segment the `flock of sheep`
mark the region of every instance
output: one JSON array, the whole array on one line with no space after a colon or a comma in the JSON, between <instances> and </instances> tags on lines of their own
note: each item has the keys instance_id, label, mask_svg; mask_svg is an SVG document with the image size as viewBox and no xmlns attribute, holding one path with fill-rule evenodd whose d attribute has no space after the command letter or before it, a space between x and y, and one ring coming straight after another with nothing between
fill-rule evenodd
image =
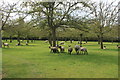
<instances>
[{"instance_id":1,"label":"flock of sheep","mask_svg":"<svg viewBox=\"0 0 120 80\"><path fill-rule=\"evenodd\" d=\"M80 54L88 55L88 53L87 48L77 45L75 45L73 49L73 47L70 46L72 45L69 45L67 50L69 54L73 54L72 53L74 49L77 55ZM55 46L57 47L53 47L49 46L50 50L50 52L57 53L66 51L64 50L66 49L62 46L60 46L64 44L64 42L60 42L60 44L58 45ZM9 43L4 43L3 41L3 45L5 49L5 46L9 48ZM120 46L118 45L117 44L117 48L120 49ZM15 45L17 46L21 45L19 44L19 43ZM104 46L104 49L106 49L106 46ZM46 39L45 43L48 42ZM27 45L28 45L27 41L26 44Z\"/></svg>"},{"instance_id":2,"label":"flock of sheep","mask_svg":"<svg viewBox=\"0 0 120 80\"><path fill-rule=\"evenodd\" d=\"M58 45L55 46L57 47L53 47L49 46L50 50L51 48L50 52L57 53L66 51L64 50L66 49L62 46L59 46L65 43L63 42L62 42ZM86 55L84 54L88 55L87 48L77 45L75 45L74 47L74 51L75 50L77 55L79 54L83 54ZM72 54L73 49L70 44L68 47L68 53L71 54ZM59 52L59 50L60 50L60 51Z\"/></svg>"},{"instance_id":3,"label":"flock of sheep","mask_svg":"<svg viewBox=\"0 0 120 80\"><path fill-rule=\"evenodd\" d=\"M6 43L2 42L5 49L5 46L9 48L9 43ZM18 42L16 45L17 46L21 46L23 45ZM28 45L27 41L25 45Z\"/></svg>"}]
</instances>

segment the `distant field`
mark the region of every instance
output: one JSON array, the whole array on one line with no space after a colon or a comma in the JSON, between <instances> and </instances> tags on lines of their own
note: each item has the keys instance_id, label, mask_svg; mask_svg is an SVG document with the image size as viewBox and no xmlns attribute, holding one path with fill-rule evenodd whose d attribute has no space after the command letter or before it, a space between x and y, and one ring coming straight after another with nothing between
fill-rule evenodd
<instances>
[{"instance_id":1,"label":"distant field","mask_svg":"<svg viewBox=\"0 0 120 80\"><path fill-rule=\"evenodd\" d=\"M116 46L119 43L110 43L106 42L104 43L107 47L107 49L106 50L102 50L100 49L100 45L97 44L97 42L88 42L87 44L83 44L83 46L87 48L88 50L89 55L75 55L76 54L74 50L72 53L73 55L69 55L67 52L68 45L71 44L73 48L74 46L77 42L74 41L72 44L69 42L65 42L65 45L63 45L66 49L65 53L56 54L50 53L49 47L48 49L49 44L44 42L45 41L37 41L34 43L30 43L29 46L25 46L25 43L26 42L22 43L24 46L16 46L14 45L18 42L14 41L12 42L14 43L10 43L10 48L4 48L2 49L3 53L2 52L3 58L3 77L6 78L118 78L118 50Z\"/></svg>"}]
</instances>

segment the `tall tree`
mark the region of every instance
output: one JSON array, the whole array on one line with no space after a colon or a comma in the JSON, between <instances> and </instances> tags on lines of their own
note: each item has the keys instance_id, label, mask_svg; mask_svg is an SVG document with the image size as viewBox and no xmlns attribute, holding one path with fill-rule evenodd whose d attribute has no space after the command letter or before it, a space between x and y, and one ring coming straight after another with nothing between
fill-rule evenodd
<instances>
[{"instance_id":1,"label":"tall tree","mask_svg":"<svg viewBox=\"0 0 120 80\"><path fill-rule=\"evenodd\" d=\"M107 3L103 2L99 2L97 5L97 3L93 3L91 4L91 8L92 14L89 16L91 16L93 20L94 26L95 27L97 28L97 32L99 36L100 40L101 49L103 49L103 38L104 34L110 31L111 30L106 27L110 27L116 24L118 11L117 9L118 5L114 5L114 2L111 2L110 4L106 2Z\"/></svg>"},{"instance_id":2,"label":"tall tree","mask_svg":"<svg viewBox=\"0 0 120 80\"><path fill-rule=\"evenodd\" d=\"M32 2L31 7L32 5L32 9L31 14L33 14L33 13L38 15L38 17L42 16L42 19L46 19L47 26L49 27L51 32L52 38L52 42L53 46L56 46L56 31L58 27L62 27L60 26L66 23L64 23L67 19L67 15L72 13L73 11L77 9L78 6L76 5L79 4L85 5L84 2L78 2L72 1L74 2L63 2L65 3L61 2Z\"/></svg>"},{"instance_id":3,"label":"tall tree","mask_svg":"<svg viewBox=\"0 0 120 80\"><path fill-rule=\"evenodd\" d=\"M11 4L9 3L5 4L7 3L3 2L2 3L0 6L0 49L2 46L2 34L1 36L2 32L1 34L2 30L4 30L4 27L8 20L10 16L13 11L13 10L17 4L19 2Z\"/></svg>"}]
</instances>

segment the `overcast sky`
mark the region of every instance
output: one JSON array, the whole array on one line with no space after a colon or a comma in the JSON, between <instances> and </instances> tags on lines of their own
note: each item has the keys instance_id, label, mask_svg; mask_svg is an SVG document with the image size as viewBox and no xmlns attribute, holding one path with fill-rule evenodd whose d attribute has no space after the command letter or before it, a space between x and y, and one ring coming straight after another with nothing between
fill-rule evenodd
<instances>
[{"instance_id":1,"label":"overcast sky","mask_svg":"<svg viewBox=\"0 0 120 80\"><path fill-rule=\"evenodd\" d=\"M100 1L108 2L109 4L110 2L116 1L117 4L119 2L119 0L90 0L95 2L100 2ZM18 1L30 1L30 0L0 0L0 3L1 1L4 1L4 2L14 3ZM48 1L52 1L52 0L48 0ZM69 1L73 1L73 0L69 0ZM58 0L61 1L61 0ZM34 1L32 0L32 1ZM45 0L44 0L45 1ZM64 0L65 1L65 0ZM79 0L80 1L80 0ZM83 1L84 1L84 0ZM86 1L86 0L85 0Z\"/></svg>"},{"instance_id":2,"label":"overcast sky","mask_svg":"<svg viewBox=\"0 0 120 80\"><path fill-rule=\"evenodd\" d=\"M19 1L21 2L24 1L31 1L29 0L0 0L0 4L3 4L1 2L5 1L3 2L8 3L12 3L10 4L15 3ZM113 5L117 5L119 1L120 0L90 0L93 2L97 2L98 3L102 1L105 2L110 3L114 1L115 1L115 4ZM74 1L72 0L63 0L66 1ZM76 0L79 1L87 1L85 0ZM34 0L36 1L40 1L41 0ZM64 1L62 0L56 0L59 1ZM49 0L47 1L51 1L53 0ZM33 1L35 1L33 0L31 0ZM44 0L44 1L45 1L46 0ZM83 12L83 14L84 14L84 13Z\"/></svg>"}]
</instances>

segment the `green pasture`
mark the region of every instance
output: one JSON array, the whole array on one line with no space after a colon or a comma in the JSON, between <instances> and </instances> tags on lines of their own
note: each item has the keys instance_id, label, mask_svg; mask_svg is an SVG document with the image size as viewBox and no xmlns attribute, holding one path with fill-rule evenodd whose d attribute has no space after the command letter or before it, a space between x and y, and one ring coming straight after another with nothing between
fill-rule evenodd
<instances>
[{"instance_id":1,"label":"green pasture","mask_svg":"<svg viewBox=\"0 0 120 80\"><path fill-rule=\"evenodd\" d=\"M3 77L6 78L118 78L118 50L116 46L119 43L114 43L104 42L104 45L108 46L106 47L108 48L104 50L100 49L100 45L97 44L97 42L88 42L87 44L83 44L83 46L87 48L89 54L87 55L76 55L75 51L72 52L72 55L69 55L67 52L68 45L72 45L73 48L76 43L77 45L77 41L75 41L72 43L68 42L70 41L65 42L65 45L63 45L65 48L66 49L64 53L50 53L49 44L44 42L45 41L35 41L35 43L29 43L29 46L26 46L24 41L23 44L22 42L23 46L16 46L17 41L13 41L13 43L9 43L11 47L7 48L2 48L2 55L3 61L2 59L3 65L2 63L3 69ZM4 42L6 42L5 40Z\"/></svg>"}]
</instances>

